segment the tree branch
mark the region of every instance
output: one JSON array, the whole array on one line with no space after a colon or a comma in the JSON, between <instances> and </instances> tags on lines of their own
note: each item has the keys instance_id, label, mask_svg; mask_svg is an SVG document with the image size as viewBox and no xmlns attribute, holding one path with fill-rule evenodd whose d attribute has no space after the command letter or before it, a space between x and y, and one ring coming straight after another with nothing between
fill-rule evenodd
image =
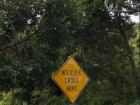
<instances>
[{"instance_id":1,"label":"tree branch","mask_svg":"<svg viewBox=\"0 0 140 105\"><path fill-rule=\"evenodd\" d=\"M23 43L29 39L37 33L37 31L33 32L30 36L29 34L27 37L22 38L22 39L12 43L1 48L0 47L0 52L5 51L14 47L15 46L19 45L19 44Z\"/></svg>"}]
</instances>

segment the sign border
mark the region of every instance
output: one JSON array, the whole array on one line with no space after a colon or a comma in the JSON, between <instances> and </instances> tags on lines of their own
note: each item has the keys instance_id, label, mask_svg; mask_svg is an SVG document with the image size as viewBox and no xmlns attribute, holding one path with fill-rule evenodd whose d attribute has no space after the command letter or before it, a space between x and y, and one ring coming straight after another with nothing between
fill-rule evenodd
<instances>
[{"instance_id":1,"label":"sign border","mask_svg":"<svg viewBox=\"0 0 140 105\"><path fill-rule=\"evenodd\" d=\"M87 73L85 73L84 69L82 69L80 65L78 63L73 56L69 56L66 61L62 64L56 72L52 77L52 79L57 85L60 89L66 96L71 103L74 103L79 96L82 92L82 91L86 86L90 80L89 75L88 77ZM74 61L80 68L84 73L88 79L87 80L87 81L84 86L83 86L81 90L78 94L76 98L72 101L69 97L63 89L62 91L62 89L57 82L58 81L55 81L54 77L56 76L63 67L68 61L70 59L72 58Z\"/></svg>"}]
</instances>

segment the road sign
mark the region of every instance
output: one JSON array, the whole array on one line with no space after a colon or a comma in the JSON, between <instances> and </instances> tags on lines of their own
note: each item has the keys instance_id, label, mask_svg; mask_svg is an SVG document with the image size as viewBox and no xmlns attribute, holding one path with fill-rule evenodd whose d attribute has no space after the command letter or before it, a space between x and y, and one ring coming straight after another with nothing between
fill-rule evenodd
<instances>
[{"instance_id":1,"label":"road sign","mask_svg":"<svg viewBox=\"0 0 140 105\"><path fill-rule=\"evenodd\" d=\"M68 58L65 62L54 75L53 78L54 81L60 88L65 94L72 103L74 103L76 99L77 99L79 95L86 85L88 83L89 79L89 78L84 71L76 61L74 58L74 56L73 58L72 56Z\"/></svg>"}]
</instances>

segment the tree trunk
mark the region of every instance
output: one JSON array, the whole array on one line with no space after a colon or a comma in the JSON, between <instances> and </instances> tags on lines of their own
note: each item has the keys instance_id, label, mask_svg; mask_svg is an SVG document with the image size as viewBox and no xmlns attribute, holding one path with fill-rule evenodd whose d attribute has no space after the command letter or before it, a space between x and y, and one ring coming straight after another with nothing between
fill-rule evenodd
<instances>
[{"instance_id":1,"label":"tree trunk","mask_svg":"<svg viewBox=\"0 0 140 105\"><path fill-rule=\"evenodd\" d=\"M120 32L120 33L122 36L124 43L124 44L129 55L128 56L131 66L131 67L134 71L136 67L135 65L135 62L133 57L133 53L128 41L128 39L126 35L125 31L122 26L121 24L123 24L121 20L122 20L121 15L121 13L116 12L116 16L117 22L116 23L118 24L116 24L118 28L118 29Z\"/></svg>"},{"instance_id":2,"label":"tree trunk","mask_svg":"<svg viewBox=\"0 0 140 105\"><path fill-rule=\"evenodd\" d=\"M131 68L134 69L135 69L135 62L133 58L133 54L130 46L128 42L128 40L126 36L124 31L120 29L120 31L122 35L124 42L125 45L127 49L128 55L129 53L128 57L131 64Z\"/></svg>"},{"instance_id":3,"label":"tree trunk","mask_svg":"<svg viewBox=\"0 0 140 105\"><path fill-rule=\"evenodd\" d=\"M28 105L28 102L27 101L23 101L23 105Z\"/></svg>"}]
</instances>

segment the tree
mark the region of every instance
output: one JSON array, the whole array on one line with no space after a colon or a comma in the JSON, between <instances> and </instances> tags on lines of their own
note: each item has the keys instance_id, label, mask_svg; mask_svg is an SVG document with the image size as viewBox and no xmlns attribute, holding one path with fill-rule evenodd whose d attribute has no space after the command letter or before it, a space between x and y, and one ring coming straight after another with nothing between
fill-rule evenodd
<instances>
[{"instance_id":1,"label":"tree","mask_svg":"<svg viewBox=\"0 0 140 105\"><path fill-rule=\"evenodd\" d=\"M137 95L135 87L138 86L136 82L135 74L137 70L137 63L135 63L134 55L134 51L131 47L129 41L134 39L133 29L134 23L130 20L129 16L135 8L129 8L132 6L124 0L117 1L113 1L116 11L111 12L107 10L104 4L104 0L68 0L70 1L62 0L32 0L28 1L22 0L1 0L0 3L1 10L0 11L0 56L0 90L13 92L15 97L23 101L27 104L32 105L67 104L66 98L62 94L61 92L52 81L51 77L65 60L70 55L74 55L77 60L86 71L90 77L91 81L86 88L84 93L80 96L75 105L87 104L90 105L112 105L117 104L128 105L133 102ZM125 8L130 13L120 13Z\"/></svg>"}]
</instances>

